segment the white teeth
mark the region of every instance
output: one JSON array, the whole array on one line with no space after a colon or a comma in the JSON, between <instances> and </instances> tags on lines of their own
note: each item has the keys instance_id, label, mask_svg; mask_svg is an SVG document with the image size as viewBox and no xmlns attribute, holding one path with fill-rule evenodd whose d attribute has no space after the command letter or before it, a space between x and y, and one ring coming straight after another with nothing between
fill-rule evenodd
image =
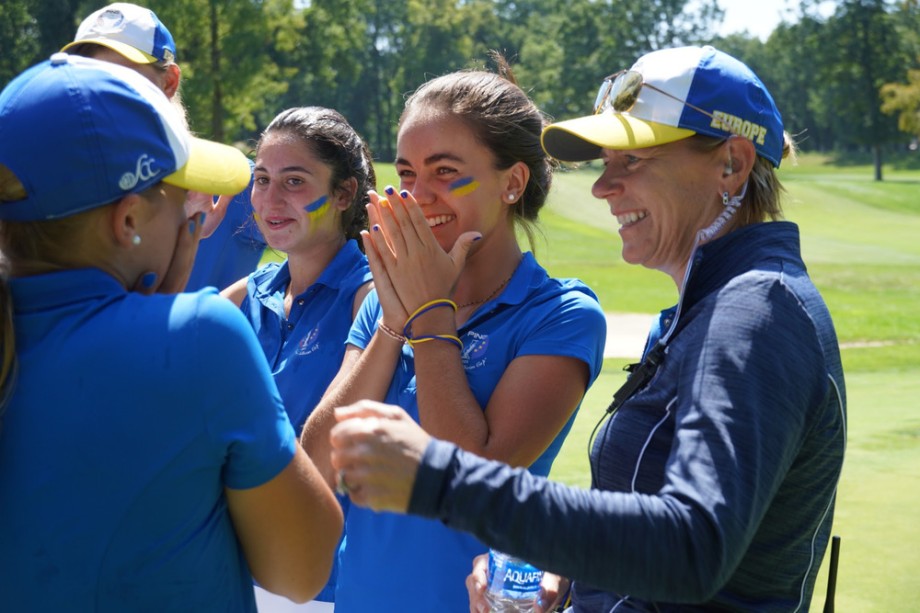
<instances>
[{"instance_id":1,"label":"white teeth","mask_svg":"<svg viewBox=\"0 0 920 613\"><path fill-rule=\"evenodd\" d=\"M446 215L440 215L438 216L430 217L426 219L428 223L429 227L434 227L448 222L452 220L454 216Z\"/></svg>"},{"instance_id":2,"label":"white teeth","mask_svg":"<svg viewBox=\"0 0 920 613\"><path fill-rule=\"evenodd\" d=\"M620 225L627 225L639 221L647 216L647 212L643 211L640 212L635 211L616 216L617 220Z\"/></svg>"}]
</instances>

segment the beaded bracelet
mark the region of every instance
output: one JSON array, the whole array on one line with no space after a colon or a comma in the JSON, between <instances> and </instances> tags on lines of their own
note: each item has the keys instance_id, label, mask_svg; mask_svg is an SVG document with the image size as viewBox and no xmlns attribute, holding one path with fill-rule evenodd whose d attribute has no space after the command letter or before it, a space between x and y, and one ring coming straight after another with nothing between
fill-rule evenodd
<instances>
[{"instance_id":1,"label":"beaded bracelet","mask_svg":"<svg viewBox=\"0 0 920 613\"><path fill-rule=\"evenodd\" d=\"M403 329L402 335L411 341L411 326L415 319L416 319L423 314L435 308L444 307L451 307L456 313L457 309L457 305L452 300L446 299L435 299L424 304L417 309L409 316Z\"/></svg>"},{"instance_id":2,"label":"beaded bracelet","mask_svg":"<svg viewBox=\"0 0 920 613\"><path fill-rule=\"evenodd\" d=\"M443 335L439 334L437 335L425 335L413 338L408 338L406 342L410 345L409 346L414 348L416 344L422 343L435 340L449 342L457 346L461 352L463 349L463 344L459 337L454 335Z\"/></svg>"},{"instance_id":3,"label":"beaded bracelet","mask_svg":"<svg viewBox=\"0 0 920 613\"><path fill-rule=\"evenodd\" d=\"M381 318L378 322L378 329L382 331L385 335L401 343L406 343L408 339L404 336L391 328L385 325Z\"/></svg>"}]
</instances>

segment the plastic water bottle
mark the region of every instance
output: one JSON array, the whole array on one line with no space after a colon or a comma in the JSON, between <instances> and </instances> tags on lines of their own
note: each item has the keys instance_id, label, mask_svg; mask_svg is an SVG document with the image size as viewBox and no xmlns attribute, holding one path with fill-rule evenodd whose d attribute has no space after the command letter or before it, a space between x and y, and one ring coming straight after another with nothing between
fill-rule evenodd
<instances>
[{"instance_id":1,"label":"plastic water bottle","mask_svg":"<svg viewBox=\"0 0 920 613\"><path fill-rule=\"evenodd\" d=\"M488 584L485 595L492 613L531 613L534 609L534 602L539 594L543 572L523 560L508 555L495 550L489 550Z\"/></svg>"}]
</instances>

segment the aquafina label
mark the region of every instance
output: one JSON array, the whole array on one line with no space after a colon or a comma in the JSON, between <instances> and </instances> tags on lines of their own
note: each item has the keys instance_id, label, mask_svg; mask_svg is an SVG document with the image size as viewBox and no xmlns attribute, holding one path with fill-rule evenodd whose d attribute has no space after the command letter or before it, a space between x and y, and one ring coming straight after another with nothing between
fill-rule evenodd
<instances>
[{"instance_id":1,"label":"aquafina label","mask_svg":"<svg viewBox=\"0 0 920 613\"><path fill-rule=\"evenodd\" d=\"M486 591L486 598L490 605L492 613L525 613L533 611L534 601L539 595L543 572L522 560L491 549L489 553L488 585Z\"/></svg>"}]
</instances>

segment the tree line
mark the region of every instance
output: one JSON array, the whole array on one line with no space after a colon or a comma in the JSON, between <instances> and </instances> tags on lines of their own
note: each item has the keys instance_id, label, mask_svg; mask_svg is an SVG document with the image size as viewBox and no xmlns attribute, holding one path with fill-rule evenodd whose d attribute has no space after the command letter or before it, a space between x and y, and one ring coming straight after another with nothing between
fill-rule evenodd
<instances>
[{"instance_id":1,"label":"tree line","mask_svg":"<svg viewBox=\"0 0 920 613\"><path fill-rule=\"evenodd\" d=\"M838 0L830 17L818 11L819 0L802 0L792 20L780 24L765 42L748 34L715 37L723 12L713 0L255 0L153 0L139 3L152 8L175 36L183 78L182 92L193 130L204 137L250 145L275 114L286 107L309 105L329 106L342 112L370 143L376 159L393 160L395 132L405 96L429 78L462 68L488 67L490 50L501 51L512 63L517 81L551 119L564 119L588 112L601 80L650 50L684 44L711 44L747 62L773 92L787 127L805 150L874 152L879 170L883 151L906 146L920 130L920 11L917 0ZM0 8L0 85L70 42L82 18L105 4L104 0L4 0Z\"/></svg>"}]
</instances>

